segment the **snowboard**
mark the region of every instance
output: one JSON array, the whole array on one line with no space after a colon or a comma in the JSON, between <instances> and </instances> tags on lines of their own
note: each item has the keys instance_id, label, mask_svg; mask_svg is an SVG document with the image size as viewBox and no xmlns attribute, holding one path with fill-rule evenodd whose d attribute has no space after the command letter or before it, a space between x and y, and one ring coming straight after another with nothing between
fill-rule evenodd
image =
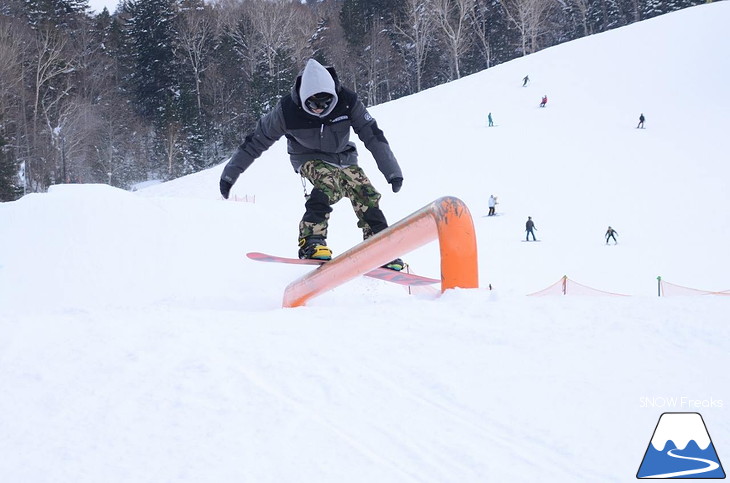
<instances>
[{"instance_id":1,"label":"snowboard","mask_svg":"<svg viewBox=\"0 0 730 483\"><path fill-rule=\"evenodd\" d=\"M380 267L372 270L364 274L365 276L398 284L408 286L423 286L442 282L441 280L425 277L409 273L405 273L401 271L397 271ZM281 257L258 252L250 252L245 255L249 258L256 261L278 263L305 265L322 265L327 262L326 260L304 259Z\"/></svg>"}]
</instances>

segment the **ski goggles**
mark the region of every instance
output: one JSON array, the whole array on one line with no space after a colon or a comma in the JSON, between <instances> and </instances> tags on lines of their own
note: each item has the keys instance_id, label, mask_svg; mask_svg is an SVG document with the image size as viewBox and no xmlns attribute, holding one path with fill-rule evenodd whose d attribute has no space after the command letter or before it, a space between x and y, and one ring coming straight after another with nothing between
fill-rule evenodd
<instances>
[{"instance_id":1,"label":"ski goggles","mask_svg":"<svg viewBox=\"0 0 730 483\"><path fill-rule=\"evenodd\" d=\"M329 107L332 102L334 98L331 94L325 93L320 93L312 96L306 99L305 103L307 107L311 110L325 110Z\"/></svg>"}]
</instances>

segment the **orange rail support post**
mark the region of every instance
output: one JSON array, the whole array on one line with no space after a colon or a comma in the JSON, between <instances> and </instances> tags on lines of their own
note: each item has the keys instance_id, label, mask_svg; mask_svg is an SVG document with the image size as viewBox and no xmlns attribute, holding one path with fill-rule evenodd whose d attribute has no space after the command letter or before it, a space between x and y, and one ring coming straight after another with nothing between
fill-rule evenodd
<instances>
[{"instance_id":1,"label":"orange rail support post","mask_svg":"<svg viewBox=\"0 0 730 483\"><path fill-rule=\"evenodd\" d=\"M471 215L465 204L455 197L442 197L335 258L320 267L289 284L284 291L283 307L294 307L303 305L310 299L382 265L438 238L440 247L441 269L441 291L454 288L478 288L478 267L475 231Z\"/></svg>"}]
</instances>

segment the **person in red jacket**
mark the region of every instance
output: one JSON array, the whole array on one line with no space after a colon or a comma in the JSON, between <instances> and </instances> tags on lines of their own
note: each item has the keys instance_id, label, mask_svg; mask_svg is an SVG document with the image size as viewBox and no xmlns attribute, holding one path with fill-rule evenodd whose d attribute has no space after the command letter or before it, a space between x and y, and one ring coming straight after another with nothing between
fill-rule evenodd
<instances>
[{"instance_id":1,"label":"person in red jacket","mask_svg":"<svg viewBox=\"0 0 730 483\"><path fill-rule=\"evenodd\" d=\"M540 107L545 107L548 100L547 95L544 95L540 104Z\"/></svg>"}]
</instances>

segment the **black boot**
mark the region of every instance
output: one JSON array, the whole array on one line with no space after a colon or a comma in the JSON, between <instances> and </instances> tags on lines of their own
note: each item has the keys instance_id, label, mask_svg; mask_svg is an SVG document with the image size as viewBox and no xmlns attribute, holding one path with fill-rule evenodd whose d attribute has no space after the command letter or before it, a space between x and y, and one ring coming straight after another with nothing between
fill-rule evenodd
<instances>
[{"instance_id":1,"label":"black boot","mask_svg":"<svg viewBox=\"0 0 730 483\"><path fill-rule=\"evenodd\" d=\"M398 258L397 258L382 266L382 268L385 268L397 271L400 271L404 269L406 264L405 264L402 259Z\"/></svg>"},{"instance_id":2,"label":"black boot","mask_svg":"<svg viewBox=\"0 0 730 483\"><path fill-rule=\"evenodd\" d=\"M327 247L325 238L315 236L299 239L299 248L298 255L300 259L306 259L329 260L332 258L332 251Z\"/></svg>"}]
</instances>

